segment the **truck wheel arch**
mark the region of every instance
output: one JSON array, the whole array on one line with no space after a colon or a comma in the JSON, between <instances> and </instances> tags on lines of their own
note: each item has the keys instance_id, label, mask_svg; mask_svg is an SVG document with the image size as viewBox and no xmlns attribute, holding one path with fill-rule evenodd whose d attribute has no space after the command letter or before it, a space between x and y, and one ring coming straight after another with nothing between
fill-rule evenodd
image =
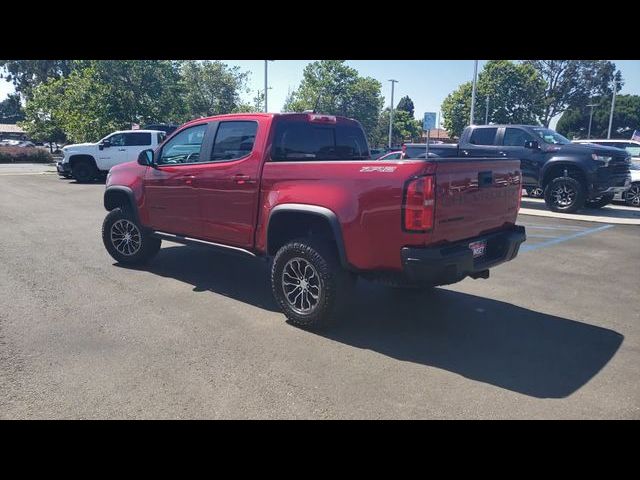
<instances>
[{"instance_id":1,"label":"truck wheel arch","mask_svg":"<svg viewBox=\"0 0 640 480\"><path fill-rule=\"evenodd\" d=\"M136 221L140 224L140 219L138 215L138 210L136 204L134 192L130 188L123 186L110 186L105 191L103 199L105 209L108 211L114 210L116 208L128 208L135 217Z\"/></svg>"},{"instance_id":2,"label":"truck wheel arch","mask_svg":"<svg viewBox=\"0 0 640 480\"><path fill-rule=\"evenodd\" d=\"M306 236L309 229L321 234L330 235L335 245L341 265L345 268L349 268L347 260L341 226L337 216L333 211L325 207L305 204L281 204L272 209L267 223L266 234L266 249L267 255L273 255L289 240Z\"/></svg>"},{"instance_id":3,"label":"truck wheel arch","mask_svg":"<svg viewBox=\"0 0 640 480\"><path fill-rule=\"evenodd\" d=\"M560 176L564 176L564 170L566 169L568 176L585 183L584 188L589 187L586 185L588 176L581 166L575 162L559 160L557 161L551 161L546 164L542 174L542 180L539 185L544 189L551 180Z\"/></svg>"}]
</instances>

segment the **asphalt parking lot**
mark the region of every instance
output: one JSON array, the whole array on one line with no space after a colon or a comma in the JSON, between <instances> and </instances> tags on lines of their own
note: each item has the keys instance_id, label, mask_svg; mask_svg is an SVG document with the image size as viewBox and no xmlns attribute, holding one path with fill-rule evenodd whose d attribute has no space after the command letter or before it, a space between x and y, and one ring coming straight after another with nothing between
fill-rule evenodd
<instances>
[{"instance_id":1,"label":"asphalt parking lot","mask_svg":"<svg viewBox=\"0 0 640 480\"><path fill-rule=\"evenodd\" d=\"M101 184L81 185L49 173L0 168L0 418L485 418L640 418L640 308L638 280L640 226L520 215L519 223L527 227L528 239L517 260L493 270L489 280L468 280L426 295L398 292L360 280L347 321L320 335L289 326L272 300L264 262L220 254L203 248L166 243L154 262L144 270L117 267L102 245L99 231L104 215Z\"/></svg>"}]
</instances>

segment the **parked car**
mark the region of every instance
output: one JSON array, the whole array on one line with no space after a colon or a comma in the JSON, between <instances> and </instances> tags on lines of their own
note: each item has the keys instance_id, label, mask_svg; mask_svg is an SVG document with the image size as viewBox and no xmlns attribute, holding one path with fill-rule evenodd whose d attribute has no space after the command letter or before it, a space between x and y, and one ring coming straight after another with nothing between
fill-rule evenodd
<instances>
[{"instance_id":1,"label":"parked car","mask_svg":"<svg viewBox=\"0 0 640 480\"><path fill-rule=\"evenodd\" d=\"M370 153L371 159L378 159L383 156L387 153L388 149L384 148L372 148L374 149L370 149Z\"/></svg>"},{"instance_id":2,"label":"parked car","mask_svg":"<svg viewBox=\"0 0 640 480\"><path fill-rule=\"evenodd\" d=\"M375 159L372 155L372 159L383 160L395 160L402 159L403 157L403 152L401 151L393 151L376 158Z\"/></svg>"},{"instance_id":3,"label":"parked car","mask_svg":"<svg viewBox=\"0 0 640 480\"><path fill-rule=\"evenodd\" d=\"M573 143L584 144L592 144L623 149L633 158L631 160L640 161L640 142L634 140L612 139L590 139L586 140L573 140Z\"/></svg>"},{"instance_id":4,"label":"parked car","mask_svg":"<svg viewBox=\"0 0 640 480\"><path fill-rule=\"evenodd\" d=\"M544 127L523 125L481 125L466 127L461 135L459 144L436 145L429 150L441 157L460 157L467 158L478 157L517 158L521 160L524 187L529 191L536 188L543 189L546 206L552 211L571 213L584 207L599 208L609 203L616 193L621 193L629 188L631 180L629 172L631 157L620 149L595 145L583 145L575 144L553 130Z\"/></svg>"},{"instance_id":5,"label":"parked car","mask_svg":"<svg viewBox=\"0 0 640 480\"><path fill-rule=\"evenodd\" d=\"M136 159L140 151L159 145L165 139L165 132L154 130L127 130L114 132L95 143L70 144L62 148L63 159L57 163L57 170L60 175L66 178L74 178L81 183L90 182L100 175L106 174L113 166Z\"/></svg>"},{"instance_id":6,"label":"parked car","mask_svg":"<svg viewBox=\"0 0 640 480\"><path fill-rule=\"evenodd\" d=\"M631 206L640 207L640 161L632 161L630 169L631 179L631 185L625 192L616 194L613 200L623 201Z\"/></svg>"},{"instance_id":7,"label":"parked car","mask_svg":"<svg viewBox=\"0 0 640 480\"><path fill-rule=\"evenodd\" d=\"M162 239L180 243L206 245L240 254L272 260L271 287L277 302L292 323L309 329L326 325L347 298L357 275L402 286L422 288L453 283L468 277L488 279L489 269L514 258L525 237L524 227L515 225L520 201L521 177L518 159L490 161L471 158L457 162L417 161L383 165L370 158L366 138L360 123L346 118L309 113L285 114L254 113L223 115L195 120L184 125L159 147L142 151L137 161L115 166L108 175L103 204L108 212L103 224L102 237L107 251L119 263L133 265L147 262L159 251Z\"/></svg>"}]
</instances>

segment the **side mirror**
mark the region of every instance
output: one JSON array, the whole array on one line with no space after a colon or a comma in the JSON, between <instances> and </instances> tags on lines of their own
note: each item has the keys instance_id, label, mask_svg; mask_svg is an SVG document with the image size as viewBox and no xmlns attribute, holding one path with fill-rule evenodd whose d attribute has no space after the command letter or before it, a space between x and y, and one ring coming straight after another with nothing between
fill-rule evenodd
<instances>
[{"instance_id":1,"label":"side mirror","mask_svg":"<svg viewBox=\"0 0 640 480\"><path fill-rule=\"evenodd\" d=\"M137 163L141 165L146 166L155 167L154 160L154 151L151 149L148 149L141 151L138 156Z\"/></svg>"},{"instance_id":2,"label":"side mirror","mask_svg":"<svg viewBox=\"0 0 640 480\"><path fill-rule=\"evenodd\" d=\"M526 148L535 150L539 148L539 145L537 141L533 140L527 140L529 141L525 141L524 146Z\"/></svg>"},{"instance_id":3,"label":"side mirror","mask_svg":"<svg viewBox=\"0 0 640 480\"><path fill-rule=\"evenodd\" d=\"M111 145L109 140L105 140L99 144L99 150L103 150L105 148L109 148Z\"/></svg>"}]
</instances>

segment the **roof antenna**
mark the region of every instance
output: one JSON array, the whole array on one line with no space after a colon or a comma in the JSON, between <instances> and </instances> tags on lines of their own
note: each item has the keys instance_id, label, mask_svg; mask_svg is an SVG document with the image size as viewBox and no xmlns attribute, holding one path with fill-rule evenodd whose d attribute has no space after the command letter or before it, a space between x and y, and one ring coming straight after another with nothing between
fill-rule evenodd
<instances>
[{"instance_id":1,"label":"roof antenna","mask_svg":"<svg viewBox=\"0 0 640 480\"><path fill-rule=\"evenodd\" d=\"M318 105L321 97L321 93L323 92L320 92L317 97L314 105L313 109L307 109L302 112L304 113L317 113Z\"/></svg>"}]
</instances>

